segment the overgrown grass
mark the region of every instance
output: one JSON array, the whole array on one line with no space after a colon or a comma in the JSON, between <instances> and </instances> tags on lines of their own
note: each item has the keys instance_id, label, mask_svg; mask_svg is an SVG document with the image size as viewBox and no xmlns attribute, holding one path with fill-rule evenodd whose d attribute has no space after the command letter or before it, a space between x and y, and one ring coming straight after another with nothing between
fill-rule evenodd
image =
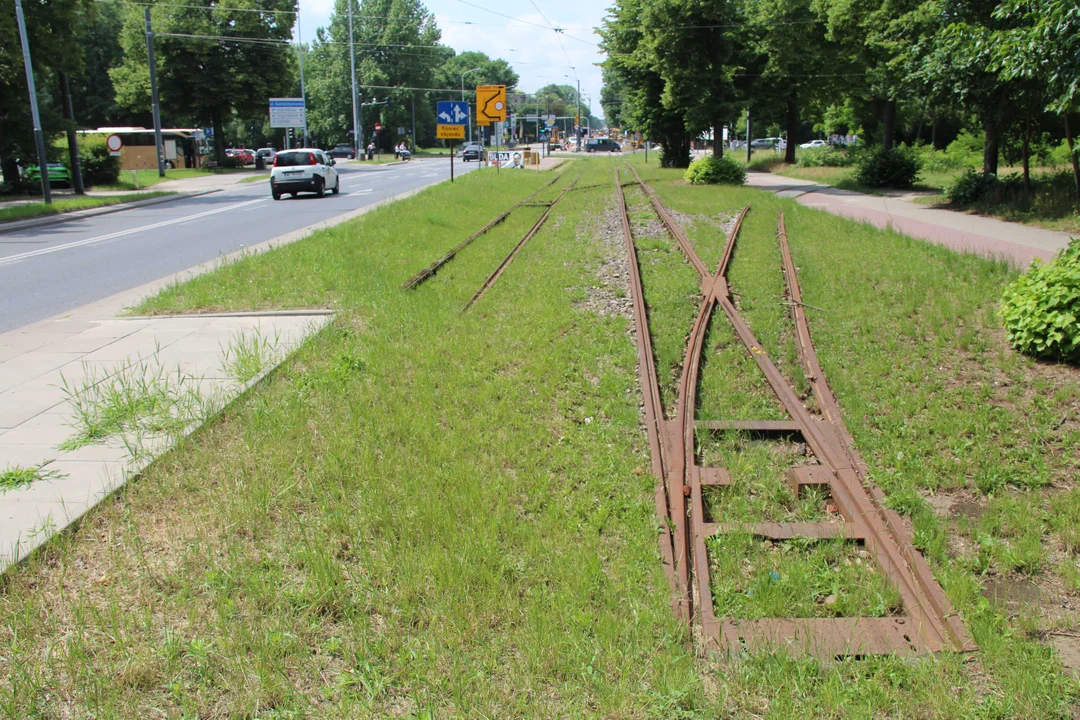
<instances>
[{"instance_id":1,"label":"overgrown grass","mask_svg":"<svg viewBox=\"0 0 1080 720\"><path fill-rule=\"evenodd\" d=\"M173 194L168 192L147 192L128 196L82 197L70 199L57 200L47 205L41 202L14 205L7 207L0 207L0 222L5 222L32 218L113 205L158 197Z\"/></svg>"},{"instance_id":2,"label":"overgrown grass","mask_svg":"<svg viewBox=\"0 0 1080 720\"><path fill-rule=\"evenodd\" d=\"M53 460L49 460L37 466L27 467L16 465L9 466L0 472L0 495L10 490L15 490L27 487L38 481L53 479L58 479L65 474L46 468Z\"/></svg>"},{"instance_id":3,"label":"overgrown grass","mask_svg":"<svg viewBox=\"0 0 1080 720\"><path fill-rule=\"evenodd\" d=\"M525 207L413 292L398 289L405 279L549 177L542 173L473 173L296 243L231 264L144 302L142 312L336 306L337 319L222 417L154 464L115 499L4 579L0 605L0 713L16 717L72 712L105 715L529 717L1059 717L1069 715L1078 691L1040 635L1046 628L1038 608L1011 610L980 594L982 582L1016 575L1001 552L980 568L972 534L1013 546L1040 540L1044 562L1020 564L1027 577L1051 580L1071 561L1080 499L1043 490L1073 484L1080 445L1076 369L1036 364L1007 350L992 312L1010 268L847 221L750 189L692 187L654 164L642 168L674 211L712 264L718 250L716 222L753 201L731 274L741 308L768 352L791 374L775 236L775 210L784 207L803 290L820 359L874 480L914 525L916 540L981 646L978 654L820 662L771 654L697 660L672 612L659 563L647 445L640 424L636 355L625 317L577 311L609 249L590 230L613 196L606 187L570 193L490 293L463 317L457 311L542 210ZM774 603L752 602L742 586L725 595L729 612L888 613L896 603L846 545L827 543L806 551L753 544L713 558L727 564L761 556L749 576ZM631 198L657 355L669 392L696 308L697 278L666 239L644 227L647 207L640 195ZM728 417L725 345L715 323L709 339L699 417ZM975 497L983 509L964 532L957 514L935 514L929 493ZM574 160L560 185L582 170L581 185L612 180L612 159ZM753 456L742 487L765 487L785 459ZM773 494L782 511L813 518L821 499L788 500ZM778 512L770 503L748 503L731 513Z\"/></svg>"},{"instance_id":4,"label":"overgrown grass","mask_svg":"<svg viewBox=\"0 0 1080 720\"><path fill-rule=\"evenodd\" d=\"M1073 627L1077 620L1046 615L1039 603L1008 607L982 594L982 585L1031 579L1048 588L1046 602L1060 603L1056 590L1063 582L1076 593L1078 575L1068 520L1077 495L1058 496L1056 488L1075 485L1080 432L1080 375L1075 368L1033 362L1009 350L994 314L998 296L1015 271L1006 266L844 220L743 188L708 194L679 181L674 173L648 168L645 175L653 177L666 204L690 217L707 217L754 201L736 253L730 277L741 309L763 345L789 379L799 372L790 344L790 323L782 298L779 249L775 237L777 209L783 209L806 304L819 357L874 481L888 493L889 503L912 520L916 540L981 646L977 669L947 657L938 664L899 671L896 666L869 661L842 701L821 694L852 667L814 671L801 686L819 688L782 706L799 714L847 714L837 708L880 707L869 697L891 697L892 711L901 715L1052 717L1068 714L1078 690L1041 639L1050 628ZM795 457L776 456L775 449L742 448L735 471L738 495L711 499L716 521L795 519L808 509L789 496L777 475ZM748 361L743 368L724 354L728 346L715 321L703 369L700 417L730 418L749 406L754 417L767 417L768 407L739 394L736 383L755 368ZM726 687L742 699L757 682L770 688L787 661L769 657L733 673ZM946 699L937 690L942 675L967 675L977 691ZM734 463L724 441L702 448L709 462ZM704 225L689 225L695 243L714 243ZM955 511L934 510L945 497L958 498ZM740 610L751 612L755 603L743 597ZM899 681L908 690L898 697L891 688Z\"/></svg>"},{"instance_id":5,"label":"overgrown grass","mask_svg":"<svg viewBox=\"0 0 1080 720\"><path fill-rule=\"evenodd\" d=\"M277 362L280 356L280 338L276 335L272 337L263 335L259 330L250 334L242 333L234 337L223 353L222 368L237 384L243 385Z\"/></svg>"}]
</instances>

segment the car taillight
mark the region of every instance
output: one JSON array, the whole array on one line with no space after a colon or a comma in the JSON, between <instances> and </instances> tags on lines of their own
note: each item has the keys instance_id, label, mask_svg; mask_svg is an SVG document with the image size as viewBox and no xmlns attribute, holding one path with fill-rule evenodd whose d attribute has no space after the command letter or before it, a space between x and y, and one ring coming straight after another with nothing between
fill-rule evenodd
<instances>
[{"instance_id":1,"label":"car taillight","mask_svg":"<svg viewBox=\"0 0 1080 720\"><path fill-rule=\"evenodd\" d=\"M273 167L277 167L278 165L278 157L275 156L273 160Z\"/></svg>"},{"instance_id":2,"label":"car taillight","mask_svg":"<svg viewBox=\"0 0 1080 720\"><path fill-rule=\"evenodd\" d=\"M309 153L309 165L316 165L317 163L316 157L313 153Z\"/></svg>"}]
</instances>

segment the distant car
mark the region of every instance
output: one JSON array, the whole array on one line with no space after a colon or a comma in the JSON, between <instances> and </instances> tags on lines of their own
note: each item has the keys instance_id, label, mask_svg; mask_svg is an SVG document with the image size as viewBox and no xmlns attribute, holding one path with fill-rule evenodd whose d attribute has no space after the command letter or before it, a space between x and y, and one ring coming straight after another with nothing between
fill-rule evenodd
<instances>
[{"instance_id":1,"label":"distant car","mask_svg":"<svg viewBox=\"0 0 1080 720\"><path fill-rule=\"evenodd\" d=\"M354 159L356 158L356 152L350 143L339 143L332 149L327 152L327 153L331 158Z\"/></svg>"},{"instance_id":2,"label":"distant car","mask_svg":"<svg viewBox=\"0 0 1080 720\"><path fill-rule=\"evenodd\" d=\"M273 161L276 155L276 150L272 148L268 147L258 149L255 154L256 159L262 157L267 164L272 164Z\"/></svg>"},{"instance_id":3,"label":"distant car","mask_svg":"<svg viewBox=\"0 0 1080 720\"><path fill-rule=\"evenodd\" d=\"M474 142L466 142L461 148L459 155L463 161L476 160L480 160L483 152L483 147L480 143Z\"/></svg>"},{"instance_id":4,"label":"distant car","mask_svg":"<svg viewBox=\"0 0 1080 720\"><path fill-rule=\"evenodd\" d=\"M613 140L605 138L599 138L597 139L591 139L587 141L585 146L586 152L622 152L621 146Z\"/></svg>"},{"instance_id":5,"label":"distant car","mask_svg":"<svg viewBox=\"0 0 1080 720\"><path fill-rule=\"evenodd\" d=\"M828 143L823 140L817 139L804 143L800 144L800 148L806 149L810 149L823 148L828 147Z\"/></svg>"},{"instance_id":6,"label":"distant car","mask_svg":"<svg viewBox=\"0 0 1080 720\"><path fill-rule=\"evenodd\" d=\"M230 148L226 150L226 156L239 159L245 165L254 163L254 155L250 150L244 149L236 149Z\"/></svg>"},{"instance_id":7,"label":"distant car","mask_svg":"<svg viewBox=\"0 0 1080 720\"><path fill-rule=\"evenodd\" d=\"M71 185L71 177L69 172L63 164L58 162L49 162L46 166L50 185ZM25 176L28 182L41 183L41 176L39 167L35 165L26 167Z\"/></svg>"},{"instance_id":8,"label":"distant car","mask_svg":"<svg viewBox=\"0 0 1080 720\"><path fill-rule=\"evenodd\" d=\"M280 200L283 194L289 194L294 198L300 191L313 192L322 198L327 190L336 195L340 189L340 179L334 167L336 161L320 149L301 148L277 153L270 177L271 189L274 200Z\"/></svg>"},{"instance_id":9,"label":"distant car","mask_svg":"<svg viewBox=\"0 0 1080 720\"><path fill-rule=\"evenodd\" d=\"M766 138L762 138L754 139L751 143L752 149L770 149L776 147L782 138L772 137L768 137Z\"/></svg>"}]
</instances>

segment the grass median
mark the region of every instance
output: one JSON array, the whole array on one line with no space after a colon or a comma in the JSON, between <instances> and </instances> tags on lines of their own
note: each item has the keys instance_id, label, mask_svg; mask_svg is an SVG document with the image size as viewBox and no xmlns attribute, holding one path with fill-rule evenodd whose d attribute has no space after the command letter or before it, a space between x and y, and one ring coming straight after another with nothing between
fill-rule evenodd
<instances>
[{"instance_id":1,"label":"grass median","mask_svg":"<svg viewBox=\"0 0 1080 720\"><path fill-rule=\"evenodd\" d=\"M1029 362L1006 348L992 311L1011 268L838 218L750 189L693 187L653 164L640 166L711 266L717 261L725 225L746 202L753 203L730 273L741 309L783 372L794 375L775 233L775 212L783 207L819 356L873 477L903 516L982 649L971 656L850 659L831 664L770 654L701 660L670 611L668 589L659 565L647 442L640 424L636 353L616 273L623 248L611 186L570 192L492 290L466 315L458 310L544 209L524 206L413 292L399 289L412 274L552 176L546 173L476 172L265 254L249 256L148 299L137 310L154 313L335 307L336 320L219 418L158 461L107 504L0 581L0 715L48 715L72 708L97 716L520 717L1062 717L1079 697L1054 643L1080 633L1069 607L1078 594L1075 469L1080 463L1080 395L1075 368ZM779 560L751 538L731 537L717 579L719 610L753 616L779 611L821 617L820 594L839 588L834 610L871 615L891 612L895 597L874 578L847 595L865 576L843 547ZM695 307L696 279L649 217L645 198L628 190L660 368L669 402ZM769 409L751 365L715 327L707 344L698 417L726 418L734 399L749 417ZM746 471L749 500L724 507L730 521L783 510L783 496L770 486L776 458L757 450ZM538 199L550 199L579 172L581 185L611 182L615 160L574 160ZM741 553L776 582L769 592L743 593ZM788 508L799 517L817 517L806 503Z\"/></svg>"},{"instance_id":2,"label":"grass median","mask_svg":"<svg viewBox=\"0 0 1080 720\"><path fill-rule=\"evenodd\" d=\"M0 223L28 219L126 203L174 194L169 192L149 192L123 196L87 196L70 199L56 200L50 204L39 202L13 205L9 207L0 207Z\"/></svg>"}]
</instances>

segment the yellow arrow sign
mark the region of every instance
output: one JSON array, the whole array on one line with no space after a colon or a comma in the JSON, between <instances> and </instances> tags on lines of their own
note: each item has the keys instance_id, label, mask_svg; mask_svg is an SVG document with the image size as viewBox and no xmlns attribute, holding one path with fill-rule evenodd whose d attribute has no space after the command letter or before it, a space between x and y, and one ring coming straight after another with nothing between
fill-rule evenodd
<instances>
[{"instance_id":1,"label":"yellow arrow sign","mask_svg":"<svg viewBox=\"0 0 1080 720\"><path fill-rule=\"evenodd\" d=\"M477 119L479 124L486 124L492 122L500 122L505 121L507 112L506 85L480 85L476 87Z\"/></svg>"}]
</instances>

